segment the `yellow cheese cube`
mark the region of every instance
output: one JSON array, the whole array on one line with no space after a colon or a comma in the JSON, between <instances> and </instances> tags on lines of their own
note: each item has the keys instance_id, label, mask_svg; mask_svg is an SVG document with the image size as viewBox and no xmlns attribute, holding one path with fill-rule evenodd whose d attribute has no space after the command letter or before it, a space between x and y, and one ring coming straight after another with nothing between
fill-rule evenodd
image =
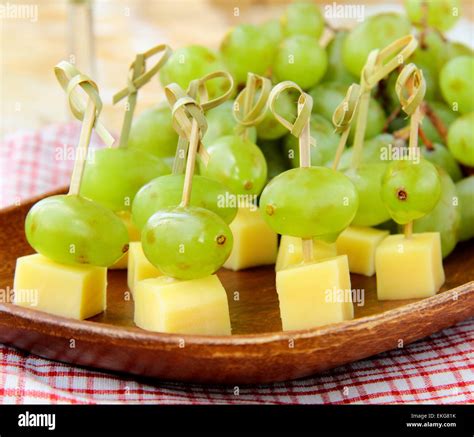
<instances>
[{"instance_id":1,"label":"yellow cheese cube","mask_svg":"<svg viewBox=\"0 0 474 437\"><path fill-rule=\"evenodd\" d=\"M369 227L361 227L351 226L344 230L340 235L336 241L337 252L340 256L344 254L348 256L350 272L361 274L367 276L371 276L375 274L375 252L377 247L390 233L385 230L381 230Z\"/></svg>"},{"instance_id":2,"label":"yellow cheese cube","mask_svg":"<svg viewBox=\"0 0 474 437\"><path fill-rule=\"evenodd\" d=\"M137 282L145 279L157 277L163 275L160 271L148 261L143 251L141 242L131 242L128 253L129 255L128 274L128 286L133 295Z\"/></svg>"},{"instance_id":3,"label":"yellow cheese cube","mask_svg":"<svg viewBox=\"0 0 474 437\"><path fill-rule=\"evenodd\" d=\"M171 333L206 335L230 335L231 331L229 311L226 292L216 274L203 278L184 281L164 276L152 279L147 279L137 282L135 290L135 322L138 327L151 331Z\"/></svg>"},{"instance_id":4,"label":"yellow cheese cube","mask_svg":"<svg viewBox=\"0 0 474 437\"><path fill-rule=\"evenodd\" d=\"M233 248L229 257L225 263L224 267L235 271L251 267L273 264L276 260L277 252L277 235L266 223L257 208L253 209L247 208L239 208L238 212L234 220L230 225L234 237Z\"/></svg>"},{"instance_id":5,"label":"yellow cheese cube","mask_svg":"<svg viewBox=\"0 0 474 437\"><path fill-rule=\"evenodd\" d=\"M129 242L136 241L141 241L141 233L139 229L135 225L132 220L131 215L129 211L122 211L116 213L125 225L128 231L129 237ZM108 268L113 270L122 269L126 269L128 265L128 258L129 252L127 252L116 262Z\"/></svg>"},{"instance_id":6,"label":"yellow cheese cube","mask_svg":"<svg viewBox=\"0 0 474 437\"><path fill-rule=\"evenodd\" d=\"M85 265L63 265L55 262L39 254L17 258L14 282L14 302L18 305L35 309L59 316L83 320L102 312L106 309L107 268Z\"/></svg>"},{"instance_id":7,"label":"yellow cheese cube","mask_svg":"<svg viewBox=\"0 0 474 437\"><path fill-rule=\"evenodd\" d=\"M388 236L377 248L375 261L377 281L377 294L379 300L391 300L421 298L429 297L435 295L444 282L445 278L442 261L440 237L438 232L414 234L408 238L401 234Z\"/></svg>"},{"instance_id":8,"label":"yellow cheese cube","mask_svg":"<svg viewBox=\"0 0 474 437\"><path fill-rule=\"evenodd\" d=\"M351 319L354 317L353 312L350 277L347 256L343 255L317 262L300 264L276 272L276 286L280 304L280 312L283 330L291 330L306 329Z\"/></svg>"},{"instance_id":9,"label":"yellow cheese cube","mask_svg":"<svg viewBox=\"0 0 474 437\"><path fill-rule=\"evenodd\" d=\"M275 269L277 271L284 269L290 266L302 263L303 259L302 250L302 242L301 238L283 235L281 238ZM335 243L328 243L321 241L313 240L313 258L315 261L336 256L337 254Z\"/></svg>"}]
</instances>

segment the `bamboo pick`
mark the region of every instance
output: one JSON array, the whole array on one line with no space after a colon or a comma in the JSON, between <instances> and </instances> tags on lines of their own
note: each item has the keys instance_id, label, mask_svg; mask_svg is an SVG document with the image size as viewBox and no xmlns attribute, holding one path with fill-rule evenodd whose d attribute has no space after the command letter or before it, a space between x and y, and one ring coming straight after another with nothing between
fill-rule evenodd
<instances>
[{"instance_id":1,"label":"bamboo pick","mask_svg":"<svg viewBox=\"0 0 474 437\"><path fill-rule=\"evenodd\" d=\"M413 35L408 35L393 42L381 50L376 49L370 52L365 65L362 70L360 83L361 87L361 93L358 106L359 106L356 126L351 164L351 169L357 169L362 160L362 153L368 117L368 113L371 91L380 81L405 62L413 53L417 47L417 41Z\"/></svg>"},{"instance_id":2,"label":"bamboo pick","mask_svg":"<svg viewBox=\"0 0 474 437\"><path fill-rule=\"evenodd\" d=\"M85 113L81 129L79 141L76 151L76 156L68 193L68 195L79 195L80 191L81 183L85 167L90 140L96 116L96 107L93 100L89 100Z\"/></svg>"},{"instance_id":3,"label":"bamboo pick","mask_svg":"<svg viewBox=\"0 0 474 437\"><path fill-rule=\"evenodd\" d=\"M333 114L332 120L335 127L335 131L341 134L332 167L333 170L337 170L342 155L345 148L355 114L358 106L361 88L358 84L353 84L349 87L344 99L336 108Z\"/></svg>"},{"instance_id":4,"label":"bamboo pick","mask_svg":"<svg viewBox=\"0 0 474 437\"><path fill-rule=\"evenodd\" d=\"M191 81L186 92L176 84L171 84L164 88L168 102L172 106L180 99L187 96L195 100L199 100L199 104L203 111L209 110L218 106L231 97L234 86L234 82L232 77L228 72L222 71L215 71L198 79ZM190 121L183 118L181 121L183 125L182 129L176 126L181 134L179 135L178 144L173 165L173 174L182 174L185 169L185 163L188 152L190 133L193 129ZM228 88L220 95L210 100L207 89L208 82L217 78L225 79L228 83ZM200 138L197 153L204 165L208 164L209 156ZM202 128L201 122L201 132L203 137L205 132Z\"/></svg>"},{"instance_id":5,"label":"bamboo pick","mask_svg":"<svg viewBox=\"0 0 474 437\"><path fill-rule=\"evenodd\" d=\"M98 120L98 116L102 108L102 102L99 95L97 85L88 76L84 75L72 65L64 61L56 65L54 70L57 80L66 92L71 111L76 118L82 121L80 136L76 152L76 157L69 190L68 195L79 195L82 179L87 158L88 150L93 127L98 133L107 145L112 144L113 138L105 128ZM79 93L79 87L88 97L86 104L83 97Z\"/></svg>"},{"instance_id":6,"label":"bamboo pick","mask_svg":"<svg viewBox=\"0 0 474 437\"><path fill-rule=\"evenodd\" d=\"M192 188L192 182L195 169L195 164L198 147L200 142L199 139L199 127L197 121L193 120L188 154L186 162L186 168L183 189L182 197L181 206L188 206L190 201Z\"/></svg>"},{"instance_id":7,"label":"bamboo pick","mask_svg":"<svg viewBox=\"0 0 474 437\"><path fill-rule=\"evenodd\" d=\"M426 83L422 71L412 63L404 67L397 80L395 89L402 108L405 113L410 116L409 154L414 154L418 148L418 141L419 129L423 115L421 109L426 90ZM404 230L405 238L411 238L413 231L413 220L404 226Z\"/></svg>"},{"instance_id":8,"label":"bamboo pick","mask_svg":"<svg viewBox=\"0 0 474 437\"><path fill-rule=\"evenodd\" d=\"M137 54L129 69L128 82L127 86L118 92L113 97L113 105L127 97L127 102L120 136L119 147L127 147L133 118L136 105L138 92L140 88L151 80L167 62L172 53L171 48L165 44L155 46L143 53ZM161 56L154 66L147 71L146 68L146 60L161 52Z\"/></svg>"},{"instance_id":9,"label":"bamboo pick","mask_svg":"<svg viewBox=\"0 0 474 437\"><path fill-rule=\"evenodd\" d=\"M286 81L280 83L273 88L268 99L269 108L274 116L283 126L289 130L292 135L298 138L300 167L307 168L311 166L311 157L310 148L312 143L310 133L310 121L312 105L312 100L311 96L307 94L294 82ZM296 89L300 94L298 100L297 115L296 120L292 123L277 113L275 106L276 100L281 93L290 89ZM303 262L308 263L313 261L313 238L301 238L302 242Z\"/></svg>"}]
</instances>

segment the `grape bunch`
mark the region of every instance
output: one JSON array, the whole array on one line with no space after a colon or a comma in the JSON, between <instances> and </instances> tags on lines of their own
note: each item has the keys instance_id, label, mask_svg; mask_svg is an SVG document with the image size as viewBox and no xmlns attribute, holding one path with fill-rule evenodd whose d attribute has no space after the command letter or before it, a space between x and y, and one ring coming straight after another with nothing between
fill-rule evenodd
<instances>
[{"instance_id":1,"label":"grape bunch","mask_svg":"<svg viewBox=\"0 0 474 437\"><path fill-rule=\"evenodd\" d=\"M227 196L260 196L259 205L266 222L279 233L298 237L334 240L347 225L387 227L397 233L398 226L414 221L414 231L439 231L444 257L461 241L474 237L473 219L474 191L474 54L472 48L447 38L444 33L454 27L462 13L459 0L405 0L406 14L384 13L368 17L349 30L328 25L317 4L301 1L290 4L280 18L259 24L240 23L225 34L217 50L193 44L165 54L158 73L162 86L179 85L185 95L199 79L220 70L231 74L234 82L231 91L223 75L206 84L206 92L191 96L198 108L205 101L227 94L225 101L211 108L205 108L206 128L200 130L196 170L187 180L183 172L171 172L184 142L191 143L173 122L175 102L157 104L131 119L134 111L124 123L120 146L97 151L85 167L79 194L47 199L31 209L26 222L27 239L37 251L63 263L84 262L108 267L126 250L128 241L125 228L115 213L131 210L134 223L142 232L143 249L150 261L172 277L188 279L213 273L222 265L232 248L232 235L228 226L236 215L237 207L218 203ZM401 69L411 61L422 71L425 87L419 115L416 160L407 160L411 130L396 90ZM276 118L275 112L292 124L298 119L297 102L301 93L291 91L279 94L272 111L267 101L269 89L280 82L290 81L313 100L308 130L311 140L309 167L300 167L299 139ZM362 92L349 121L339 127L333 118L351 84L360 84ZM392 61L386 48L411 35L417 46L398 64L378 75ZM182 193L190 179L193 187L186 205L182 206ZM190 128L194 115L188 115L186 129ZM132 86L119 98L130 97Z\"/></svg>"}]
</instances>

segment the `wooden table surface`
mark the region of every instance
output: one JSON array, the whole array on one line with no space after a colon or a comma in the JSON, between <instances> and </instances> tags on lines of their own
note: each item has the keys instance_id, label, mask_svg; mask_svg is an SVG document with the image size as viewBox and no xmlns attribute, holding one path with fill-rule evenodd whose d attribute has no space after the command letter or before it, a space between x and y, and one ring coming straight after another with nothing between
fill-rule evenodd
<instances>
[{"instance_id":1,"label":"wooden table surface","mask_svg":"<svg viewBox=\"0 0 474 437\"><path fill-rule=\"evenodd\" d=\"M123 105L111 106L112 94L125 85L128 67L136 52L145 50L153 45L165 42L176 48L188 44L202 44L216 49L224 34L232 25L244 22L261 23L268 19L279 17L288 1L279 0L234 0L96 0L94 8L98 73L95 79L99 85L104 102L103 119L105 124L115 132L119 131L123 112ZM38 5L38 20L34 21L26 19L0 18L0 135L23 129L37 128L47 124L66 120L70 118L66 105L64 94L54 78L53 67L58 61L69 58L67 38L68 32L68 2L64 0L38 0L31 4ZM158 80L153 80L140 93L137 112L161 100L162 94ZM464 0L463 16L473 19L473 0ZM19 0L0 0L0 4L13 5L29 3ZM368 4L375 4L382 8L387 6L376 0L364 2ZM351 0L344 0L337 3L353 3ZM237 6L239 15L234 14Z\"/></svg>"}]
</instances>

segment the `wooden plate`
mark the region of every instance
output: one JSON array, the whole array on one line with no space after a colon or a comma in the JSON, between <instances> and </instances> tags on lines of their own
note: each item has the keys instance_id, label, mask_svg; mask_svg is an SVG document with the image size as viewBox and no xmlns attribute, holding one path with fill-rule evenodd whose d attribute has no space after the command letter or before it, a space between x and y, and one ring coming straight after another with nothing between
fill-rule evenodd
<instances>
[{"instance_id":1,"label":"wooden plate","mask_svg":"<svg viewBox=\"0 0 474 437\"><path fill-rule=\"evenodd\" d=\"M258 268L236 273L222 269L218 274L227 291L230 307L233 335L228 337L195 336L152 333L133 327L133 302L124 299L127 288L125 271L109 271L108 307L106 312L88 321L75 321L4 303L0 304L0 341L46 358L85 366L165 379L212 383L262 383L286 380L306 376L398 347L401 339L405 345L474 315L474 240L458 245L455 252L445 260L446 282L439 294L428 299L388 302L379 302L376 298L374 279L352 274L352 288L365 289L365 306L355 306L355 320L308 330L281 332L277 295L275 290L273 267ZM21 205L0 211L0 289L8 290L12 287L16 258L33 252L25 240L23 227L25 215L38 198ZM235 290L239 292L239 301L233 299Z\"/></svg>"}]
</instances>

